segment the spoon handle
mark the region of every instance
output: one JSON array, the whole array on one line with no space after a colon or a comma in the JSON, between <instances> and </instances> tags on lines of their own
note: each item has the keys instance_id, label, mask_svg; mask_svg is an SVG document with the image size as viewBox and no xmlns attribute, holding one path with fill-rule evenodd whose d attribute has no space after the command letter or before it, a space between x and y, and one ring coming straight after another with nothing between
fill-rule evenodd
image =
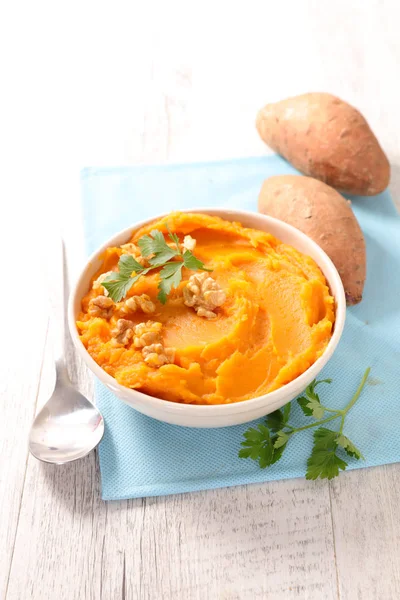
<instances>
[{"instance_id":1,"label":"spoon handle","mask_svg":"<svg viewBox=\"0 0 400 600\"><path fill-rule=\"evenodd\" d=\"M55 361L57 382L65 381L69 381L65 358L65 264L65 252L64 243L61 235L56 245L55 268L54 272L59 274L55 277L50 299L52 308L54 348L55 352Z\"/></svg>"}]
</instances>

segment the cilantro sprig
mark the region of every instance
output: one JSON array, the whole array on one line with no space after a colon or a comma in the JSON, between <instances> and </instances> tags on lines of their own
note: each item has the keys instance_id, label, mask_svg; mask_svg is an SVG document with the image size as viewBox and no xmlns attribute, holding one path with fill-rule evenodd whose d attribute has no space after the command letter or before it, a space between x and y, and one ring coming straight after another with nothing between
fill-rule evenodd
<instances>
[{"instance_id":1,"label":"cilantro sprig","mask_svg":"<svg viewBox=\"0 0 400 600\"><path fill-rule=\"evenodd\" d=\"M249 458L256 461L262 469L274 464L280 459L291 437L295 434L308 429L318 427L313 436L314 440L311 454L307 462L306 479L331 479L339 475L340 470L345 470L348 464L344 459L346 455L357 460L364 458L359 449L343 433L346 416L359 397L370 373L370 367L365 372L361 381L353 397L344 409L330 409L322 404L319 395L316 391L316 387L323 383L331 384L332 379L315 380L307 387L303 395L297 401L305 416L314 418L316 422L297 427L289 423L291 404L286 404L282 410L277 410L267 416L265 422L250 428L243 434L245 439L241 443L242 447L239 452L239 458ZM338 431L321 426L336 419L340 419L340 427Z\"/></svg>"},{"instance_id":2,"label":"cilantro sprig","mask_svg":"<svg viewBox=\"0 0 400 600\"><path fill-rule=\"evenodd\" d=\"M184 266L191 270L211 271L189 250L182 251L178 236L170 231L167 226L168 236L175 246L173 248L166 243L163 233L158 230L151 231L150 235L142 236L138 241L142 256L147 259L149 266L144 268L132 255L121 255L118 265L118 271L111 274L102 282L103 287L108 291L110 298L116 302L121 301L139 278L153 270L161 268L159 273L160 279L158 286L159 292L157 297L161 303L165 304L172 289L177 288L182 278L182 270Z\"/></svg>"}]
</instances>

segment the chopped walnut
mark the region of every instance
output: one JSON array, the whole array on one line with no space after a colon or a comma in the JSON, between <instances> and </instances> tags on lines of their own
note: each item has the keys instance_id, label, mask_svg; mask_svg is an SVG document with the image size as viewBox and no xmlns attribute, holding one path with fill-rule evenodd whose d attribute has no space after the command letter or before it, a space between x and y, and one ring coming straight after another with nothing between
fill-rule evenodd
<instances>
[{"instance_id":1,"label":"chopped walnut","mask_svg":"<svg viewBox=\"0 0 400 600\"><path fill-rule=\"evenodd\" d=\"M134 334L134 324L132 321L124 319L119 319L117 322L117 327L112 332L113 339L114 343L118 344L127 345L132 338Z\"/></svg>"},{"instance_id":2,"label":"chopped walnut","mask_svg":"<svg viewBox=\"0 0 400 600\"><path fill-rule=\"evenodd\" d=\"M127 253L134 255L140 254L140 251L138 247L133 243L127 243L122 245L121 244L121 249Z\"/></svg>"},{"instance_id":3,"label":"chopped walnut","mask_svg":"<svg viewBox=\"0 0 400 600\"><path fill-rule=\"evenodd\" d=\"M193 307L199 316L209 319L213 319L218 316L213 310L222 305L226 299L226 294L215 280L205 272L200 272L192 275L189 280L183 291L184 301L185 305L189 307Z\"/></svg>"},{"instance_id":4,"label":"chopped walnut","mask_svg":"<svg viewBox=\"0 0 400 600\"><path fill-rule=\"evenodd\" d=\"M113 273L113 271L108 271L108 272L101 274L93 283L92 288L95 290L100 290L104 296L108 296L109 294L108 290L102 286L102 284L107 277Z\"/></svg>"},{"instance_id":5,"label":"chopped walnut","mask_svg":"<svg viewBox=\"0 0 400 600\"><path fill-rule=\"evenodd\" d=\"M172 348L164 348L164 346L161 334L162 324L158 322L149 321L136 325L134 332L134 346L141 349L145 363L152 367L158 368L165 364L173 363L175 358L175 350Z\"/></svg>"},{"instance_id":6,"label":"chopped walnut","mask_svg":"<svg viewBox=\"0 0 400 600\"><path fill-rule=\"evenodd\" d=\"M137 295L129 298L125 300L120 308L120 312L123 314L127 314L135 312L140 310L146 314L154 313L156 309L155 305L147 294L143 294L139 296Z\"/></svg>"},{"instance_id":7,"label":"chopped walnut","mask_svg":"<svg viewBox=\"0 0 400 600\"><path fill-rule=\"evenodd\" d=\"M184 238L183 244L182 245L182 249L183 251L188 250L192 252L195 249L196 245L196 239L192 238L190 235L186 235Z\"/></svg>"},{"instance_id":8,"label":"chopped walnut","mask_svg":"<svg viewBox=\"0 0 400 600\"><path fill-rule=\"evenodd\" d=\"M122 249L124 254L130 254L134 257L137 262L143 266L148 266L148 261L141 254L141 252L137 245L133 243L128 243L126 244L121 245L121 249Z\"/></svg>"},{"instance_id":9,"label":"chopped walnut","mask_svg":"<svg viewBox=\"0 0 400 600\"><path fill-rule=\"evenodd\" d=\"M153 367L157 368L165 364L169 364L174 362L175 354L175 350L172 348L164 348L163 343L158 343L145 346L142 350L142 354L144 358L145 363Z\"/></svg>"},{"instance_id":10,"label":"chopped walnut","mask_svg":"<svg viewBox=\"0 0 400 600\"><path fill-rule=\"evenodd\" d=\"M207 319L214 319L217 317L216 313L210 310L206 309L202 307L198 307L197 309L195 308L196 311L198 316L203 317Z\"/></svg>"},{"instance_id":11,"label":"chopped walnut","mask_svg":"<svg viewBox=\"0 0 400 600\"><path fill-rule=\"evenodd\" d=\"M141 323L136 325L134 333L135 335L134 339L134 343L135 347L140 348L156 343L161 343L161 335L162 323L156 322L150 320L145 323Z\"/></svg>"},{"instance_id":12,"label":"chopped walnut","mask_svg":"<svg viewBox=\"0 0 400 600\"><path fill-rule=\"evenodd\" d=\"M104 318L109 319L113 313L114 303L112 299L107 297L103 295L100 295L90 300L89 305L88 311L91 316Z\"/></svg>"}]
</instances>

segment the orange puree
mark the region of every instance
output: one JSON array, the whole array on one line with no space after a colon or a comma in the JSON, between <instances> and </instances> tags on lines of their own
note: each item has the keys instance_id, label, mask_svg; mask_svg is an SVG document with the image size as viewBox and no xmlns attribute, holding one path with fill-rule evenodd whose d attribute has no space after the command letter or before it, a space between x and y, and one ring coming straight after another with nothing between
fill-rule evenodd
<instances>
[{"instance_id":1,"label":"orange puree","mask_svg":"<svg viewBox=\"0 0 400 600\"><path fill-rule=\"evenodd\" d=\"M139 238L155 228L166 234L165 224L182 239L188 233L198 242L193 254L212 270L210 275L226 293L226 302L216 310L217 319L208 319L197 315L194 309L184 305L183 289L193 272L183 268L181 285L173 291L164 306L156 300L159 277L157 271L141 277L127 296L148 294L157 309L151 315L138 311L128 317L119 313L116 306L110 319L92 316L88 311L90 299L105 292L102 288L91 289L82 301L82 310L77 325L83 343L95 361L121 384L169 401L198 404L218 404L236 402L256 397L281 387L303 373L324 351L331 337L334 320L334 302L322 273L313 260L268 234L211 216L196 214L174 213L165 218L134 232L130 241L136 243ZM111 335L119 318L129 318L135 325L150 320L161 322L164 347L175 348L174 363L155 368L145 363L140 349L135 348L132 340L124 346L115 345ZM122 248L113 247L104 252L102 269L95 276L94 280L102 273L116 269Z\"/></svg>"}]
</instances>

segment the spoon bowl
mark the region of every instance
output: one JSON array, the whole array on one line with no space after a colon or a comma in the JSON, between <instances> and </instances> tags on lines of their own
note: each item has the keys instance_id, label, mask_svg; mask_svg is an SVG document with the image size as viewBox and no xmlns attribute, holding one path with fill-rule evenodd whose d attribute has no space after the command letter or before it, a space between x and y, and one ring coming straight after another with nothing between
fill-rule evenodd
<instances>
[{"instance_id":1,"label":"spoon bowl","mask_svg":"<svg viewBox=\"0 0 400 600\"><path fill-rule=\"evenodd\" d=\"M58 383L51 397L36 417L32 425L29 440L29 450L39 460L50 463L62 464L76 460L85 456L98 445L104 435L104 421L102 416L94 405L71 385L67 383Z\"/></svg>"}]
</instances>

